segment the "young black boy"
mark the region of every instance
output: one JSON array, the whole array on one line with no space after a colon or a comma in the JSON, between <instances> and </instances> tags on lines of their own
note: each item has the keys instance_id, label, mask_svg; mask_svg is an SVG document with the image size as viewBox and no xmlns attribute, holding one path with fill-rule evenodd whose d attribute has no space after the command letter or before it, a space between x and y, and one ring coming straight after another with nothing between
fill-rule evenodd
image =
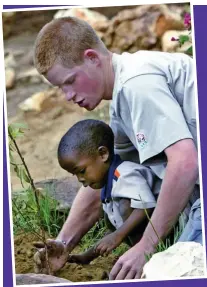
<instances>
[{"instance_id":1,"label":"young black boy","mask_svg":"<svg viewBox=\"0 0 207 287\"><path fill-rule=\"evenodd\" d=\"M150 169L141 165L127 161L122 161L119 155L114 154L114 135L110 127L102 121L94 120L84 120L75 124L61 139L58 149L58 158L60 166L71 174L76 175L78 179L85 187L89 186L94 189L101 189L101 200L103 205L103 209L115 231L107 235L102 239L93 247L81 255L72 255L68 261L86 264L99 255L107 254L120 245L123 240L127 238L130 245L132 246L138 242L141 238L148 221L146 215L146 210L150 215L157 202L154 195L158 194L161 182L153 173ZM137 184L137 178L139 179Z\"/></svg>"}]
</instances>

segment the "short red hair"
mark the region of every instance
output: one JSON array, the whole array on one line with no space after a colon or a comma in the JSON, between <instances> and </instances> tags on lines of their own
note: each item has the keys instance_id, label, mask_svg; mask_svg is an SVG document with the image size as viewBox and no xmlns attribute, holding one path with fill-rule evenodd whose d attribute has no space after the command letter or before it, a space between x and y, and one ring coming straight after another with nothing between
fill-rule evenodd
<instances>
[{"instance_id":1,"label":"short red hair","mask_svg":"<svg viewBox=\"0 0 207 287\"><path fill-rule=\"evenodd\" d=\"M67 66L73 66L82 63L83 59L83 54L85 50L90 49L97 49L104 53L108 52L105 45L97 35L93 28L86 22L77 18L73 17L66 17L53 20L44 26L41 30L38 35L35 43L34 54L34 64L36 68L40 74L45 74L53 66L55 62L59 62Z\"/></svg>"}]
</instances>

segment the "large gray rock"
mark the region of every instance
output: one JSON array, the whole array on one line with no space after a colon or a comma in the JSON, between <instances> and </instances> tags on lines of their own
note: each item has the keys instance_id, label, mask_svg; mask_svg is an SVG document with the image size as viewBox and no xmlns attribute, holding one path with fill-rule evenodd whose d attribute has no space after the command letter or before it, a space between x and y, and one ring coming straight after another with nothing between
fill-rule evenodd
<instances>
[{"instance_id":1,"label":"large gray rock","mask_svg":"<svg viewBox=\"0 0 207 287\"><path fill-rule=\"evenodd\" d=\"M26 273L28 274L16 274L16 284L19 285L26 285L39 284L43 284L60 283L65 283L67 284L71 282L72 281L65 280L67 279L59 278L54 276L42 274Z\"/></svg>"},{"instance_id":2,"label":"large gray rock","mask_svg":"<svg viewBox=\"0 0 207 287\"><path fill-rule=\"evenodd\" d=\"M61 211L68 211L71 207L75 197L81 185L76 178L72 177L66 177L68 178L56 179L50 179L39 182L38 181L35 185L37 188L43 188L47 193L50 196L54 199L58 201L58 210ZM41 189L40 190L41 193Z\"/></svg>"},{"instance_id":3,"label":"large gray rock","mask_svg":"<svg viewBox=\"0 0 207 287\"><path fill-rule=\"evenodd\" d=\"M34 183L40 196L45 196L57 201L57 205L55 205L55 209L60 212L63 213L68 213L76 196L78 191L81 186L81 185L77 180L76 178L70 177L66 177L68 178L56 179L51 179L45 180L38 182ZM27 192L23 191L14 191L16 192L12 192L12 199L17 200L22 203L23 203L27 204L30 195Z\"/></svg>"},{"instance_id":4,"label":"large gray rock","mask_svg":"<svg viewBox=\"0 0 207 287\"><path fill-rule=\"evenodd\" d=\"M194 242L178 242L166 250L162 252L154 254L147 264L144 266L142 278L157 280L184 277L197 277L204 276L204 254L205 250L201 244Z\"/></svg>"}]
</instances>

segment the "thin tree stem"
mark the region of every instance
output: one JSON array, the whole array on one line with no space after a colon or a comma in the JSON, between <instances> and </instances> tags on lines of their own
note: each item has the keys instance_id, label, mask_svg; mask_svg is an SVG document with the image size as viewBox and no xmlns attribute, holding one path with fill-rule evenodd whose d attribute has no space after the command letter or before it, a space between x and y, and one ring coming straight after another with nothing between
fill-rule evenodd
<instances>
[{"instance_id":1,"label":"thin tree stem","mask_svg":"<svg viewBox=\"0 0 207 287\"><path fill-rule=\"evenodd\" d=\"M49 262L48 257L48 253L46 241L46 238L44 230L44 225L43 225L41 216L40 207L37 191L34 184L33 178L32 178L26 163L17 144L15 139L11 133L9 129L8 130L9 136L12 141L19 156L22 162L28 176L30 183L32 189L35 195L35 199L37 206L38 211L38 215L40 222L40 227L42 230L42 237L45 248L46 256L46 261L49 275L50 274L51 274Z\"/></svg>"}]
</instances>

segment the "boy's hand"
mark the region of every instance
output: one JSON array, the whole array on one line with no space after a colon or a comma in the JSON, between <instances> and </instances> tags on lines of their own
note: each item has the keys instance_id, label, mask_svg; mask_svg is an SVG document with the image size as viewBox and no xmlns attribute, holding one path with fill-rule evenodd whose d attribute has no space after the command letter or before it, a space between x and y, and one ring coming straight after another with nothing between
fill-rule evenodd
<instances>
[{"instance_id":1,"label":"boy's hand","mask_svg":"<svg viewBox=\"0 0 207 287\"><path fill-rule=\"evenodd\" d=\"M94 248L96 253L100 254L101 255L107 255L114 249L121 244L122 240L122 239L118 234L116 231L112 233L108 235L107 235L97 243L97 244Z\"/></svg>"},{"instance_id":2,"label":"boy's hand","mask_svg":"<svg viewBox=\"0 0 207 287\"><path fill-rule=\"evenodd\" d=\"M53 274L64 266L67 261L68 257L68 252L65 245L60 240L56 240L48 239L46 242L47 246L48 258L50 270L50 274L52 275ZM46 261L46 251L44 247L44 243L40 242L33 243L33 245L37 248L41 248L35 253L34 258L35 265L34 268L35 273L38 273L49 274L48 265Z\"/></svg>"}]
</instances>

